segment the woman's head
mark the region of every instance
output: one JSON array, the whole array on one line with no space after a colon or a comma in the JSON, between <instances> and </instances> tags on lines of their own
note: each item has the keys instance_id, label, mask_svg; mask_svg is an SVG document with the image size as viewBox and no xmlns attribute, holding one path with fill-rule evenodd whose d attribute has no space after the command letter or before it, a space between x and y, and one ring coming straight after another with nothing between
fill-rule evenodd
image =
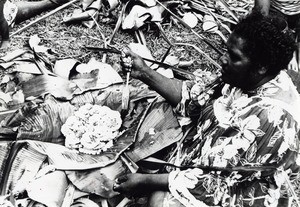
<instances>
[{"instance_id":1,"label":"woman's head","mask_svg":"<svg viewBox=\"0 0 300 207\"><path fill-rule=\"evenodd\" d=\"M286 21L279 17L268 17L264 16L259 13L252 13L245 18L241 20L234 30L233 34L240 37L244 39L246 43L244 47L245 52L253 62L259 66L266 67L269 73L274 74L278 74L280 70L287 68L287 66L292 57L293 53L295 49L295 42L290 30L287 29L287 25Z\"/></svg>"},{"instance_id":2,"label":"woman's head","mask_svg":"<svg viewBox=\"0 0 300 207\"><path fill-rule=\"evenodd\" d=\"M295 42L288 30L284 30L285 26L284 22L277 18L265 17L259 14L253 13L242 20L236 27L230 36L227 42L227 54L222 59L222 77L224 81L232 85L246 90L255 88L268 81L278 74L282 69L286 68L290 60L295 49Z\"/></svg>"}]
</instances>

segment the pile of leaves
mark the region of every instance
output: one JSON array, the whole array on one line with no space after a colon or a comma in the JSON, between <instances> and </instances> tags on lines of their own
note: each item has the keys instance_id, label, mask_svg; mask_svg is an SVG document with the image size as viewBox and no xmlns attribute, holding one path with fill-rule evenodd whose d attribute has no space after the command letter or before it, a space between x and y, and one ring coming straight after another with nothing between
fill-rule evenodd
<instances>
[{"instance_id":1,"label":"pile of leaves","mask_svg":"<svg viewBox=\"0 0 300 207\"><path fill-rule=\"evenodd\" d=\"M12 47L6 51L2 51L2 59L1 69L2 73L1 88L1 109L11 109L6 105L17 105L22 103L30 96L37 97L48 92L40 90L36 91L35 83L41 82L43 78L36 78L28 81L32 76L41 73L55 73L57 77L53 79L51 75L48 79L59 80L62 85L50 86L59 88L64 85L65 94L61 95L54 94L55 97L71 99L71 94L79 93L66 82L64 84L61 78L69 79L70 71L76 66L80 70L88 70L82 73L90 73L96 67L112 68L120 73L119 56L115 54L89 50L88 47L112 48L120 50L134 40L148 48L151 58L162 62L166 62L176 66L183 67L190 71L200 68L204 70L219 70L218 58L224 53L225 48L224 43L230 32L230 27L234 26L240 17L246 14L251 10L252 4L248 1L221 0L217 1L192 0L186 1L158 1L154 0L148 1L89 0L83 0L57 13L23 31L22 28L34 20L29 20L13 29L12 33ZM16 63L13 57L3 56L4 54L23 55L28 49L35 52L29 58L31 63L20 62ZM43 57L40 57L39 52L34 50L32 44L45 46ZM87 83L77 83L82 91L98 88L91 85L86 86ZM26 94L19 93L18 89L21 84ZM91 73L90 76L99 77L99 74ZM70 65L62 71L60 67ZM118 76L116 82L123 82ZM77 80L78 76L71 77ZM64 22L58 25L57 22Z\"/></svg>"},{"instance_id":2,"label":"pile of leaves","mask_svg":"<svg viewBox=\"0 0 300 207\"><path fill-rule=\"evenodd\" d=\"M227 0L207 1L203 0L171 1L145 0L82 0L64 9L24 30L22 28L36 19L31 19L13 28L11 46L8 50L1 51L0 66L2 74L0 84L0 138L7 141L24 140L27 144L24 153L33 149L45 155L62 170L68 170L66 162L58 162L59 158L52 153L54 148L71 158L78 155L63 148L64 139L59 128L74 111L86 103L104 105L122 113L122 127L123 132L114 148L97 157L89 155L79 157L85 162L84 169L102 168L96 170L78 172L70 171L66 173L71 184L66 187L67 183L61 183L63 188L72 191L76 187L85 195L92 192L107 199L116 195L112 190L113 177L122 172L117 171L122 163L131 163L126 166L133 172L132 166L138 161L177 141L183 135L170 106L165 103L151 101L157 94L139 81L130 80L130 109L123 114L121 104L124 77L119 64L119 52L124 46L128 46L143 57L157 62L150 67L166 76L187 79L195 69L209 70L217 73L220 68L218 60L225 51L225 41L240 17L248 13L252 7L250 1ZM3 193L18 185L9 179L3 179L5 173L2 169L0 173L1 190ZM133 148L128 153L132 160L119 155L133 144ZM1 146L4 150L3 157L8 157L4 152L9 153L9 144ZM81 164L70 162L72 167L80 170ZM38 144L27 140L47 142L55 145ZM37 194L32 194L34 200L43 201ZM153 134L149 133L149 128L158 130ZM45 161L42 156L35 159ZM94 191L95 185L102 187ZM112 168L104 168L113 163ZM90 183L96 179L100 183ZM41 180L35 184L40 186ZM153 120L159 120L154 125ZM144 146L150 147L145 151ZM160 142L153 142L159 138ZM40 176L46 180L45 175ZM121 157L122 162L117 158Z\"/></svg>"}]
</instances>

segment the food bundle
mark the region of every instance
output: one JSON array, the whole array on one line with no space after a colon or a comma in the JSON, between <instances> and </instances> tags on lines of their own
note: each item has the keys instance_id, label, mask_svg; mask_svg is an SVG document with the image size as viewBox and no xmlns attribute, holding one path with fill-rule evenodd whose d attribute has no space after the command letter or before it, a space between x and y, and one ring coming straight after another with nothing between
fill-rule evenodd
<instances>
[{"instance_id":1,"label":"food bundle","mask_svg":"<svg viewBox=\"0 0 300 207\"><path fill-rule=\"evenodd\" d=\"M122 121L120 114L118 111L111 110L109 107L105 106L95 105L89 104L85 104L78 109L74 114L68 118L63 126L62 125L61 132L66 136L65 145L66 147L79 150L79 152L90 154L98 154L104 151L113 146L113 139L117 137L119 133L119 128L121 127Z\"/></svg>"}]
</instances>

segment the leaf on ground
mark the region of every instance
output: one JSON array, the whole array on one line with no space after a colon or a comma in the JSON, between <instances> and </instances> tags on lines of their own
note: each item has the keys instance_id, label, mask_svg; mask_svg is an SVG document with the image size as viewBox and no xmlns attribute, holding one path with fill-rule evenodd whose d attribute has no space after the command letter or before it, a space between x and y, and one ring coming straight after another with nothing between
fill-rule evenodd
<instances>
[{"instance_id":1,"label":"leaf on ground","mask_svg":"<svg viewBox=\"0 0 300 207\"><path fill-rule=\"evenodd\" d=\"M18 72L34 74L41 74L41 72L37 65L33 62L25 61L15 61L15 65L12 70L14 72Z\"/></svg>"},{"instance_id":2,"label":"leaf on ground","mask_svg":"<svg viewBox=\"0 0 300 207\"><path fill-rule=\"evenodd\" d=\"M109 10L113 10L113 9L117 8L117 7L119 4L120 3L119 0L108 0L109 6Z\"/></svg>"},{"instance_id":3,"label":"leaf on ground","mask_svg":"<svg viewBox=\"0 0 300 207\"><path fill-rule=\"evenodd\" d=\"M122 29L137 29L143 26L144 25L146 20L154 22L161 22L162 20L162 13L163 11L162 7L158 5L153 7L146 8L142 6L138 5L134 5L130 11L125 17L122 24Z\"/></svg>"},{"instance_id":4,"label":"leaf on ground","mask_svg":"<svg viewBox=\"0 0 300 207\"><path fill-rule=\"evenodd\" d=\"M26 99L33 97L39 97L49 93L56 97L57 98L67 99L71 99L72 95L76 88L76 85L68 80L58 77L47 75L39 75L23 83L22 86L25 98Z\"/></svg>"},{"instance_id":5,"label":"leaf on ground","mask_svg":"<svg viewBox=\"0 0 300 207\"><path fill-rule=\"evenodd\" d=\"M10 94L5 93L1 91L0 92L0 96L1 100L3 100L6 104L10 102L11 100L12 102L12 98Z\"/></svg>"},{"instance_id":6,"label":"leaf on ground","mask_svg":"<svg viewBox=\"0 0 300 207\"><path fill-rule=\"evenodd\" d=\"M128 46L130 50L131 50L135 53L142 57L147 59L154 60L154 58L151 53L151 52L147 47L147 46L142 44L136 43L130 43ZM152 66L156 68L159 66L150 62L146 61L145 61L148 66Z\"/></svg>"},{"instance_id":7,"label":"leaf on ground","mask_svg":"<svg viewBox=\"0 0 300 207\"><path fill-rule=\"evenodd\" d=\"M184 22L188 24L191 28L195 28L197 26L198 22L198 20L197 16L190 12L186 12L188 13L184 13L184 14L183 18L182 18Z\"/></svg>"},{"instance_id":8,"label":"leaf on ground","mask_svg":"<svg viewBox=\"0 0 300 207\"><path fill-rule=\"evenodd\" d=\"M86 7L85 7L89 2L85 2L85 4L82 9L76 9L74 10L72 15L70 16L66 16L63 18L63 22L68 23L74 22L91 20L91 19L93 16L96 20L100 9L102 5L102 1L101 0L97 0L92 2ZM92 26L84 25L87 26L90 28ZM87 23L86 21L85 23ZM93 23L93 20L92 21Z\"/></svg>"},{"instance_id":9,"label":"leaf on ground","mask_svg":"<svg viewBox=\"0 0 300 207\"><path fill-rule=\"evenodd\" d=\"M72 78L72 82L76 83L80 90L75 92L77 94L84 92L88 90L91 90L104 88L114 84L121 83L123 82L123 80L119 74L113 69L111 65L96 60L96 59L92 58L87 64L81 64L76 67L76 70L81 73Z\"/></svg>"},{"instance_id":10,"label":"leaf on ground","mask_svg":"<svg viewBox=\"0 0 300 207\"><path fill-rule=\"evenodd\" d=\"M68 183L66 175L63 171L55 171L44 176L29 183L27 187L26 188L29 198L30 198L43 204L47 206L58 207L62 205L65 195L65 193L63 193L67 187Z\"/></svg>"},{"instance_id":11,"label":"leaf on ground","mask_svg":"<svg viewBox=\"0 0 300 207\"><path fill-rule=\"evenodd\" d=\"M59 76L66 79L69 79L70 73L70 72L78 63L78 61L74 59L64 59L56 61L53 70L53 72Z\"/></svg>"},{"instance_id":12,"label":"leaf on ground","mask_svg":"<svg viewBox=\"0 0 300 207\"><path fill-rule=\"evenodd\" d=\"M217 30L218 30L218 26L213 16L209 15L205 15L203 19L203 23L202 26L203 30L209 32L213 32Z\"/></svg>"},{"instance_id":13,"label":"leaf on ground","mask_svg":"<svg viewBox=\"0 0 300 207\"><path fill-rule=\"evenodd\" d=\"M39 35L32 35L29 40L29 46L36 52L46 53L47 52L49 48L48 48L44 46L40 45L41 40L42 39L37 36Z\"/></svg>"},{"instance_id":14,"label":"leaf on ground","mask_svg":"<svg viewBox=\"0 0 300 207\"><path fill-rule=\"evenodd\" d=\"M81 1L82 7L83 8L81 9L86 10L87 7L91 5L94 1L95 0L83 0Z\"/></svg>"},{"instance_id":15,"label":"leaf on ground","mask_svg":"<svg viewBox=\"0 0 300 207\"><path fill-rule=\"evenodd\" d=\"M74 203L72 203L71 207L80 207L84 206L89 207L99 207L99 205L93 201L87 198L80 198L76 200L75 199Z\"/></svg>"}]
</instances>

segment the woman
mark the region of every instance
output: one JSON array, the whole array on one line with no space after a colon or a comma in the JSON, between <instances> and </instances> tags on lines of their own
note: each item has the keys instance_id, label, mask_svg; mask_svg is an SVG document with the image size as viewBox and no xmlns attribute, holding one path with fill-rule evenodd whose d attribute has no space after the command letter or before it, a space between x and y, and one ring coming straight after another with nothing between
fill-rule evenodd
<instances>
[{"instance_id":1,"label":"woman","mask_svg":"<svg viewBox=\"0 0 300 207\"><path fill-rule=\"evenodd\" d=\"M299 108L300 98L290 78L283 69L287 67L295 48L294 41L289 32L281 28L279 18L265 17L257 13L253 13L241 21L230 36L227 43L227 54L222 57L221 82L215 84L207 89L203 81L212 79L207 72L197 71L196 81L182 81L174 79L168 79L149 68L140 57L129 50L125 50L126 58L122 57L125 71L131 68L131 76L144 82L159 93L174 106L181 115L188 117L197 124L197 133L192 140L185 141L172 160L173 163L185 166L195 166L185 170L173 170L167 171L163 174L128 174L117 179L114 186L115 190L128 196L152 195L149 200L151 206L282 206L288 206L291 193L295 190L290 186L298 172L299 132ZM128 63L128 56L133 60Z\"/></svg>"},{"instance_id":2,"label":"woman","mask_svg":"<svg viewBox=\"0 0 300 207\"><path fill-rule=\"evenodd\" d=\"M19 1L15 3L11 3L9 0L1 0L0 3L0 24L1 48L5 48L9 46L9 27L15 23L19 23L28 19L43 12L44 11L51 9L53 9L64 3L68 2L68 0L45 0L39 1L25 2Z\"/></svg>"}]
</instances>

